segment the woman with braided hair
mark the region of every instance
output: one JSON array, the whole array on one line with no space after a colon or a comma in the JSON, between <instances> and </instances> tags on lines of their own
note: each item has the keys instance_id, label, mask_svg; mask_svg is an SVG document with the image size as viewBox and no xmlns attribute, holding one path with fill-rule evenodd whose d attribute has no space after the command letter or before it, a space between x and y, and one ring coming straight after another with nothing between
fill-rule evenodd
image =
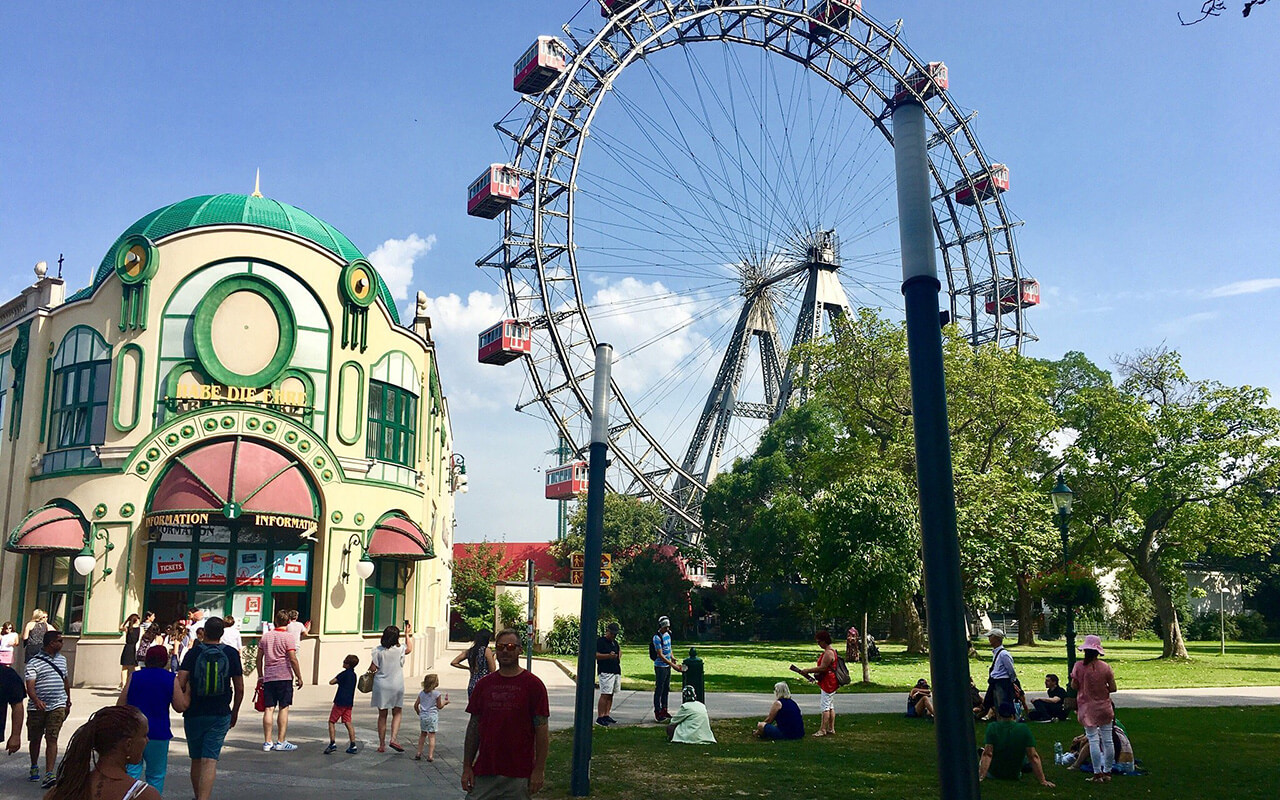
<instances>
[{"instance_id":1,"label":"woman with braided hair","mask_svg":"<svg viewBox=\"0 0 1280 800\"><path fill-rule=\"evenodd\" d=\"M107 706L94 713L73 735L58 770L56 784L45 793L44 800L160 800L160 793L142 780L136 780L127 774L126 767L141 761L146 744L148 728L146 718L139 710L130 706Z\"/></svg>"}]
</instances>

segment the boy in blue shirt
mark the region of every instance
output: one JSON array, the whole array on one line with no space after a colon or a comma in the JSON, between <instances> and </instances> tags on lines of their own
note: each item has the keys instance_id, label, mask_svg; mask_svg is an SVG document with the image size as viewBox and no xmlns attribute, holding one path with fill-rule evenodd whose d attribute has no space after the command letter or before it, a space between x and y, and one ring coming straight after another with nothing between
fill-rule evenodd
<instances>
[{"instance_id":1,"label":"boy in blue shirt","mask_svg":"<svg viewBox=\"0 0 1280 800\"><path fill-rule=\"evenodd\" d=\"M352 718L352 713L357 680L355 669L359 662L358 655L348 655L343 662L344 670L328 682L337 686L328 725L330 741L323 753L330 754L336 751L336 723L343 722L349 735L349 746L345 751L351 755L358 752Z\"/></svg>"}]
</instances>

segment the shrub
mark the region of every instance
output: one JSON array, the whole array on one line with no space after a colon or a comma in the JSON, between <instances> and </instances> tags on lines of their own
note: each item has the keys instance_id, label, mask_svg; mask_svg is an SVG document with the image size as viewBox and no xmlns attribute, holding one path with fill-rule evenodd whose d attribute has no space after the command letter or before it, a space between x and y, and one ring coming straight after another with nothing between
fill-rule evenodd
<instances>
[{"instance_id":1,"label":"shrub","mask_svg":"<svg viewBox=\"0 0 1280 800\"><path fill-rule=\"evenodd\" d=\"M579 616L565 615L556 615L551 629L546 638L546 650L552 654L576 656L579 650L580 620ZM608 624L615 621L609 615L602 615L598 621L597 636L603 636ZM620 643L622 640L622 630L617 637Z\"/></svg>"},{"instance_id":2,"label":"shrub","mask_svg":"<svg viewBox=\"0 0 1280 800\"><path fill-rule=\"evenodd\" d=\"M1119 637L1126 640L1142 637L1147 634L1154 634L1156 613L1149 587L1136 574L1131 568L1124 568L1117 576L1116 587L1114 599L1117 605L1116 611L1110 615L1110 622Z\"/></svg>"}]
</instances>

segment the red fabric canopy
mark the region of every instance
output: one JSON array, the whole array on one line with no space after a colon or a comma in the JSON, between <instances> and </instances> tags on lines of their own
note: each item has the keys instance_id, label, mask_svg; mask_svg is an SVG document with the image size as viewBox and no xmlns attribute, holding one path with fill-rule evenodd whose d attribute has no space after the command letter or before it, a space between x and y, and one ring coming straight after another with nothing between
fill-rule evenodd
<instances>
[{"instance_id":1,"label":"red fabric canopy","mask_svg":"<svg viewBox=\"0 0 1280 800\"><path fill-rule=\"evenodd\" d=\"M428 535L416 524L402 515L394 514L383 519L373 528L367 549L367 555L371 558L384 558L402 560L423 560L435 557L433 545Z\"/></svg>"},{"instance_id":2,"label":"red fabric canopy","mask_svg":"<svg viewBox=\"0 0 1280 800\"><path fill-rule=\"evenodd\" d=\"M221 513L225 505L232 502L239 504L243 513L272 514L314 519L316 515L311 488L299 463L267 446L238 438L212 443L175 457L172 466L157 487L148 514L188 511L205 511Z\"/></svg>"},{"instance_id":3,"label":"red fabric canopy","mask_svg":"<svg viewBox=\"0 0 1280 800\"><path fill-rule=\"evenodd\" d=\"M50 504L30 513L12 533L6 548L13 552L31 552L65 554L78 554L84 547L88 523L76 512Z\"/></svg>"}]
</instances>

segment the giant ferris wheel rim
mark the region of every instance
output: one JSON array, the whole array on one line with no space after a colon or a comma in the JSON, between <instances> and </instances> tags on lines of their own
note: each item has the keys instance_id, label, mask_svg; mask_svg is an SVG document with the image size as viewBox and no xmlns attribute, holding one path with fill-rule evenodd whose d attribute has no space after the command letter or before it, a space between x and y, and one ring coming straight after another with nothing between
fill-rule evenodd
<instances>
[{"instance_id":1,"label":"giant ferris wheel rim","mask_svg":"<svg viewBox=\"0 0 1280 800\"><path fill-rule=\"evenodd\" d=\"M561 335L561 324L572 316L580 320L591 351L597 340L582 289L574 239L577 178L593 121L614 81L633 62L670 47L706 42L754 46L790 60L827 81L858 108L892 146L893 139L884 109L891 108L893 94L871 78L887 78L889 87L927 66L899 40L900 23L892 31L858 10L844 27L827 27L821 40L808 34L816 5L788 0L724 4L689 1L636 4L614 15L585 43L564 28L577 47L565 71L545 96L523 99L533 108L521 132L503 130L517 145L513 163L528 181L532 196L526 252L532 255L543 320L563 381L549 387L532 358L523 359L541 404L566 440L579 450L570 422L590 411L590 370L574 363L574 345ZM1021 279L1011 218L1000 195L972 207L982 234L966 231L948 178L944 177L930 151L930 172L940 194L935 199L934 218L952 316L969 319L969 333L977 344L981 287ZM681 537L697 542L702 522L695 507L706 487L696 475L688 474L659 438L648 430L616 381L612 383L616 417L626 420L615 428L638 434L648 447L642 456L614 444L613 451L632 476L632 487L662 503L692 535ZM963 114L944 89L935 105L923 104L938 147L945 143L962 182L971 187L992 167L969 124L974 115ZM1010 316L996 303L993 339L1000 344L1008 337L1018 349L1030 336L1023 328L1023 309L1017 306ZM676 476L692 485L697 502L676 499L642 462L647 459L666 464L663 481ZM557 308L549 286L552 268L567 262L574 309ZM480 265L505 267L504 283L513 313L521 299L514 271L528 268L481 260ZM788 32L763 42L750 37L747 19L764 20ZM989 276L975 277L970 245L985 246ZM704 22L735 14L742 22L737 31L709 30ZM564 217L564 241L548 241L548 216ZM847 67L859 80L838 81L831 71L832 63ZM504 211L504 249L513 237L513 210ZM581 70L597 88L584 100L579 94ZM854 47L859 57L855 67L835 44ZM571 397L577 410L566 411L570 404L553 401L556 395ZM790 48L802 38L807 44L803 56ZM565 161L570 162L568 181L556 169ZM557 213L549 205L562 200L567 211ZM975 170L965 162L975 154ZM559 130L560 141L552 141L552 131ZM947 214L939 215L938 199ZM961 315L960 302L969 303Z\"/></svg>"}]
</instances>

